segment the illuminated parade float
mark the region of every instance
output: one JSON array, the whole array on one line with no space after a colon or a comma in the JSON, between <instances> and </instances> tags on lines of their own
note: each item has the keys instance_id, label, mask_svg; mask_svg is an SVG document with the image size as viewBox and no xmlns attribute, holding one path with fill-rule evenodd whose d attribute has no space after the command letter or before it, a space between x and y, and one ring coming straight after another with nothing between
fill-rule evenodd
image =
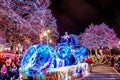
<instances>
[{"instance_id":1,"label":"illuminated parade float","mask_svg":"<svg viewBox=\"0 0 120 80\"><path fill-rule=\"evenodd\" d=\"M25 75L30 76L38 75L38 77L44 80L70 80L75 78L82 77L88 75L88 65L84 60L86 56L86 48L87 47L83 46L76 47L77 43L77 41L74 37L70 36L69 36L66 32L64 36L62 36L61 43L58 43L55 48L52 48L49 44L45 43L42 43L31 46L28 50L24 56L21 61L21 70Z\"/></svg>"},{"instance_id":2,"label":"illuminated parade float","mask_svg":"<svg viewBox=\"0 0 120 80\"><path fill-rule=\"evenodd\" d=\"M88 19L93 19L85 14L85 20L84 18L80 16L76 17L76 16L80 14L78 9L74 10L70 9L70 7L61 6L62 8L59 7L58 11L62 11L64 15L61 14L61 12L56 15L57 17L61 19L58 19L60 28L57 27L57 25L55 17L53 17L52 12L50 8L58 4L52 5L50 6L51 2L55 0L0 0L0 68L8 67L7 68L3 73L5 72L5 78L10 75L9 80L14 80L15 76L14 74L12 77L10 72L9 74L9 68L14 66L17 66L16 71L17 76L16 80L20 75L20 80L26 80L27 79L22 79L21 78L21 74L23 78L24 78L24 74L28 80L32 77L35 80L72 80L84 78L86 76L92 71L92 67L96 66L96 64L111 64L110 61L110 56L112 55L111 50L112 48L116 48L117 45L120 51L120 42L118 46L118 43L119 39L115 36L117 36L112 28L108 28L110 27L108 25L104 23L100 24L92 24L88 26L87 27L83 33L79 32L80 34L77 36L73 34L68 35L67 31L66 33L65 31L65 35L61 36L61 40L59 37L62 32L62 31L67 30L71 32L70 30L73 25L73 31L75 30L74 34L78 32L76 31L82 31L84 26L91 22L91 20L86 22L89 22L87 23L82 21L82 23L86 23L83 27L75 28L75 26L80 25L79 20L81 21L83 19L84 21ZM87 7L90 7L90 9L94 9L87 2L87 6L84 11L90 11L92 14L91 10L87 10ZM64 2L65 1L62 2L69 6L73 6L75 6L70 3ZM67 10L67 9L73 12L71 13L64 11ZM80 9L84 9L82 4ZM59 29L61 33L59 33L57 29ZM58 12L53 12L54 15ZM75 17L77 18L68 18L70 17ZM7 79L1 79L0 77L0 80L5 80ZM98 23L102 22L101 21L100 19ZM64 8L65 10L61 9ZM60 4L62 4L61 1ZM86 13L89 14L89 12ZM10 71L13 72L13 70ZM54 7L53 10L55 9ZM103 19L105 18L100 18Z\"/></svg>"}]
</instances>

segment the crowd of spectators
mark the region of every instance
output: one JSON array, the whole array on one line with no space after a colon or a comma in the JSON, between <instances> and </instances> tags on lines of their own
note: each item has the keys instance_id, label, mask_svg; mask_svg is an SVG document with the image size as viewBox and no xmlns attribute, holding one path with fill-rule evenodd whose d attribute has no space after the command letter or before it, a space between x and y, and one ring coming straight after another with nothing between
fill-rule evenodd
<instances>
[{"instance_id":1,"label":"crowd of spectators","mask_svg":"<svg viewBox=\"0 0 120 80\"><path fill-rule=\"evenodd\" d=\"M92 64L92 65L103 64L103 65L105 64L106 65L110 66L110 67L114 67L118 72L120 72L120 56L119 55L100 55L98 54L97 56L96 55L89 56L91 58L91 62L90 59L88 59L89 61L87 61L90 66ZM90 61L90 62L89 62Z\"/></svg>"},{"instance_id":2,"label":"crowd of spectators","mask_svg":"<svg viewBox=\"0 0 120 80\"><path fill-rule=\"evenodd\" d=\"M84 61L88 63L89 67L89 71L92 72L92 65L97 64L103 64L113 67L119 72L120 72L120 56L114 55L93 55L91 56L86 56L88 57L84 58ZM0 65L0 80L17 80L18 79L19 80L20 76L21 73L19 67L20 67L19 64L19 60L17 63L12 61L11 57L10 59L9 57L8 60L7 58L3 64L2 62L2 66L0 63L1 67ZM28 78L26 79L33 80L33 78L31 77L25 76ZM22 57L18 58L21 59L21 58Z\"/></svg>"},{"instance_id":3,"label":"crowd of spectators","mask_svg":"<svg viewBox=\"0 0 120 80\"><path fill-rule=\"evenodd\" d=\"M14 62L13 62L11 58L7 58L9 59L5 59L7 60L3 63L2 64L0 68L0 80L14 80L18 79L19 75L19 64Z\"/></svg>"}]
</instances>

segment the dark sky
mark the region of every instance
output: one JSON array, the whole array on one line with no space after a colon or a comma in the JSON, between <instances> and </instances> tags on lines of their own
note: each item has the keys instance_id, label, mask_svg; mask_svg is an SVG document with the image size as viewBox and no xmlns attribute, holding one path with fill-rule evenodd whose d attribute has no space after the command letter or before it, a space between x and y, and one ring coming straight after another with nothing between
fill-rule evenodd
<instances>
[{"instance_id":1,"label":"dark sky","mask_svg":"<svg viewBox=\"0 0 120 80\"><path fill-rule=\"evenodd\" d=\"M65 31L68 31L69 34L76 34L78 35L79 33L84 31L86 27L92 23L96 24L100 24L100 23L104 22L108 25L115 30L116 33L120 35L120 0L51 0L52 2L50 8L52 9L52 13L55 17L57 20L58 30L60 34L64 34Z\"/></svg>"}]
</instances>

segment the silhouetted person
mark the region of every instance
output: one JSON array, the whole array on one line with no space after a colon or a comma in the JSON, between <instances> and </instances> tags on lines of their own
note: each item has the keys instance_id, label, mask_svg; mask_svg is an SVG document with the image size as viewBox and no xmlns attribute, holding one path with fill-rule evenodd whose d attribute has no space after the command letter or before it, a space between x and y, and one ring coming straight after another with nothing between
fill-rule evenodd
<instances>
[{"instance_id":1,"label":"silhouetted person","mask_svg":"<svg viewBox=\"0 0 120 80\"><path fill-rule=\"evenodd\" d=\"M109 66L114 67L115 61L114 57L112 57L111 60L111 65Z\"/></svg>"},{"instance_id":2,"label":"silhouetted person","mask_svg":"<svg viewBox=\"0 0 120 80\"><path fill-rule=\"evenodd\" d=\"M118 57L117 63L120 67L120 57Z\"/></svg>"}]
</instances>

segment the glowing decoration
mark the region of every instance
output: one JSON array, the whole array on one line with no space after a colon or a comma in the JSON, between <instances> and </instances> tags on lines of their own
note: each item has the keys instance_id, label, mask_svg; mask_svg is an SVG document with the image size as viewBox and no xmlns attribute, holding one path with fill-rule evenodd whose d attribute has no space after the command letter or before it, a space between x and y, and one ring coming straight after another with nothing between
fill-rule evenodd
<instances>
[{"instance_id":1,"label":"glowing decoration","mask_svg":"<svg viewBox=\"0 0 120 80\"><path fill-rule=\"evenodd\" d=\"M75 49L75 54L77 58L81 58L79 57L81 56L85 57L86 56L86 52L87 48L85 46L81 46Z\"/></svg>"},{"instance_id":2,"label":"glowing decoration","mask_svg":"<svg viewBox=\"0 0 120 80\"><path fill-rule=\"evenodd\" d=\"M70 36L69 42L70 42L72 46L77 46L78 44L78 36L73 34L68 35Z\"/></svg>"},{"instance_id":3,"label":"glowing decoration","mask_svg":"<svg viewBox=\"0 0 120 80\"><path fill-rule=\"evenodd\" d=\"M71 48L68 44L62 43L60 44L58 44L56 48L56 53L58 58L63 59L69 58L71 55Z\"/></svg>"},{"instance_id":4,"label":"glowing decoration","mask_svg":"<svg viewBox=\"0 0 120 80\"><path fill-rule=\"evenodd\" d=\"M47 73L48 72L52 73L56 72L58 73L62 71L63 73L58 76L62 76L57 79L59 79L63 78L63 80L68 80L68 79L70 76L69 72L70 74L71 72L71 76L74 72L77 73L80 71L80 70L84 72L87 70L86 66L82 67L81 62L80 64L80 59L83 59L86 55L86 47L84 46L82 46L75 48L75 45L72 43L77 42L71 38L71 37L66 34L66 37L64 38L65 42L59 43L55 48L55 50L48 45L44 43L39 44L37 45L33 45L27 52L23 58L21 62L21 66L22 70L23 73L28 75L29 76L33 75L37 73L40 75L43 73ZM53 76L49 79L51 79L55 76ZM62 77L63 76L65 77Z\"/></svg>"},{"instance_id":5,"label":"glowing decoration","mask_svg":"<svg viewBox=\"0 0 120 80\"><path fill-rule=\"evenodd\" d=\"M61 43L66 43L72 46L76 46L78 43L78 36L77 36L73 34L68 35L68 33L66 31L64 36L62 36L61 41Z\"/></svg>"},{"instance_id":6,"label":"glowing decoration","mask_svg":"<svg viewBox=\"0 0 120 80\"><path fill-rule=\"evenodd\" d=\"M110 27L104 23L100 24L98 25L97 23L96 25L94 24L89 25L89 28L86 28L85 32L84 33L79 35L80 42L81 44L86 46L86 47L90 49L90 48L94 49L98 49L100 46L112 48L118 46L118 38L117 38L115 33L113 29L112 28L108 28Z\"/></svg>"},{"instance_id":7,"label":"glowing decoration","mask_svg":"<svg viewBox=\"0 0 120 80\"><path fill-rule=\"evenodd\" d=\"M65 66L71 65L75 65L77 63L76 59L77 60L75 56L72 54L71 55L68 59L65 60Z\"/></svg>"},{"instance_id":8,"label":"glowing decoration","mask_svg":"<svg viewBox=\"0 0 120 80\"><path fill-rule=\"evenodd\" d=\"M86 63L80 63L80 64L69 66L62 67L58 68L54 68L52 72L51 73L51 74L56 73L53 75L58 76L56 80L69 80L68 77L71 80L73 80L69 77L71 77L72 76L76 78L74 75L76 74L81 75L84 73L84 76L87 76L88 74L88 70L87 72L88 68L88 64Z\"/></svg>"},{"instance_id":9,"label":"glowing decoration","mask_svg":"<svg viewBox=\"0 0 120 80\"><path fill-rule=\"evenodd\" d=\"M65 65L65 61L57 57L55 61L56 61L56 67L54 68L58 68L66 66ZM55 64L54 63L54 65L55 65Z\"/></svg>"},{"instance_id":10,"label":"glowing decoration","mask_svg":"<svg viewBox=\"0 0 120 80\"><path fill-rule=\"evenodd\" d=\"M54 56L54 50L48 45L43 43L43 44L34 45L31 47L30 48L24 56L21 62L21 68L23 73L28 75L29 76L34 74L35 73L39 73L40 74L45 72L48 68L52 62L54 60L51 60L55 58L53 58Z\"/></svg>"},{"instance_id":11,"label":"glowing decoration","mask_svg":"<svg viewBox=\"0 0 120 80\"><path fill-rule=\"evenodd\" d=\"M61 41L61 43L68 43L68 39L70 38L67 32L66 31L64 36L62 36Z\"/></svg>"}]
</instances>

